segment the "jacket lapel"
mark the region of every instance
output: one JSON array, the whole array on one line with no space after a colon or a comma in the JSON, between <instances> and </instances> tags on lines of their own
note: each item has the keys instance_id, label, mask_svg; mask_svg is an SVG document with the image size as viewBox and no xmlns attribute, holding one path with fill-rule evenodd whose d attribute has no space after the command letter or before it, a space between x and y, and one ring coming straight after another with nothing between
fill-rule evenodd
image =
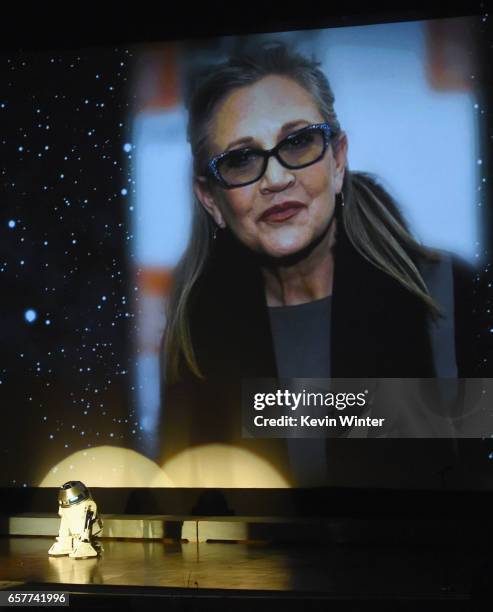
<instances>
[{"instance_id":1,"label":"jacket lapel","mask_svg":"<svg viewBox=\"0 0 493 612\"><path fill-rule=\"evenodd\" d=\"M428 327L427 310L424 303L387 274L370 263L355 250L340 224L335 249L335 270L332 307L331 336L331 349L332 377L434 377L434 371Z\"/></svg>"}]
</instances>

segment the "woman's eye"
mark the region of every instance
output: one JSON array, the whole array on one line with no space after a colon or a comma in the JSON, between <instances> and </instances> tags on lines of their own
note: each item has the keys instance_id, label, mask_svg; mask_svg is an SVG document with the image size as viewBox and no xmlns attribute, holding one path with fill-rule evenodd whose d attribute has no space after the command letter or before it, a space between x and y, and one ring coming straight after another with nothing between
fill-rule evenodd
<instances>
[{"instance_id":1,"label":"woman's eye","mask_svg":"<svg viewBox=\"0 0 493 612\"><path fill-rule=\"evenodd\" d=\"M223 162L227 167L232 168L237 168L242 167L251 163L257 158L256 154L252 151L242 150L231 152L223 158Z\"/></svg>"},{"instance_id":2,"label":"woman's eye","mask_svg":"<svg viewBox=\"0 0 493 612\"><path fill-rule=\"evenodd\" d=\"M312 144L314 138L314 134L310 132L307 132L289 137L286 141L286 146L290 148L297 148L306 146Z\"/></svg>"}]
</instances>

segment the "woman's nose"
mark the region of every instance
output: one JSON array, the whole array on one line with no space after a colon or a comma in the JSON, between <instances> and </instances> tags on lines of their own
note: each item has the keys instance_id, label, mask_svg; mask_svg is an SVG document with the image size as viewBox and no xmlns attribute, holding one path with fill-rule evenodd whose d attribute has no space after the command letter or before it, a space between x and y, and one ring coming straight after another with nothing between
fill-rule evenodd
<instances>
[{"instance_id":1,"label":"woman's nose","mask_svg":"<svg viewBox=\"0 0 493 612\"><path fill-rule=\"evenodd\" d=\"M264 174L261 179L260 188L262 190L280 190L292 184L295 180L295 174L292 170L283 166L276 157L272 156L268 160L267 166Z\"/></svg>"}]
</instances>

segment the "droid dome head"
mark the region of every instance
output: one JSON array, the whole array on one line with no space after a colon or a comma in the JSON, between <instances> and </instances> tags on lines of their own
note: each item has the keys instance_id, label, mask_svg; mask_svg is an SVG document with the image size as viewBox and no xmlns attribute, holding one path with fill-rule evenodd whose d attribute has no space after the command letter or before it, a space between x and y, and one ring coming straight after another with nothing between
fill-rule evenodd
<instances>
[{"instance_id":1,"label":"droid dome head","mask_svg":"<svg viewBox=\"0 0 493 612\"><path fill-rule=\"evenodd\" d=\"M89 489L80 481L69 481L62 485L59 490L59 494L58 498L60 506L66 508L70 507L90 498L91 496Z\"/></svg>"}]
</instances>

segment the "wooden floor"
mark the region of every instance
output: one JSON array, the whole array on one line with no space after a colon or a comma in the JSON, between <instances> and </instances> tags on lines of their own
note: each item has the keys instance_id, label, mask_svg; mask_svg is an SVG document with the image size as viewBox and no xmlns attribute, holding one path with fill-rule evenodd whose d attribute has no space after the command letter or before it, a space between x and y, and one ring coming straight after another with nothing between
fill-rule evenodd
<instances>
[{"instance_id":1,"label":"wooden floor","mask_svg":"<svg viewBox=\"0 0 493 612\"><path fill-rule=\"evenodd\" d=\"M395 547L372 548L354 545L299 546L293 547L230 543L166 543L151 541L103 541L104 551L100 559L74 560L64 557L52 558L46 554L52 542L52 538L6 537L0 539L0 581L50 584L98 585L247 590L264 590L290 592L333 593L364 596L375 595L390 597L399 595L428 596L466 596L469 591L472 575L479 561L474 551L429 550Z\"/></svg>"}]
</instances>

